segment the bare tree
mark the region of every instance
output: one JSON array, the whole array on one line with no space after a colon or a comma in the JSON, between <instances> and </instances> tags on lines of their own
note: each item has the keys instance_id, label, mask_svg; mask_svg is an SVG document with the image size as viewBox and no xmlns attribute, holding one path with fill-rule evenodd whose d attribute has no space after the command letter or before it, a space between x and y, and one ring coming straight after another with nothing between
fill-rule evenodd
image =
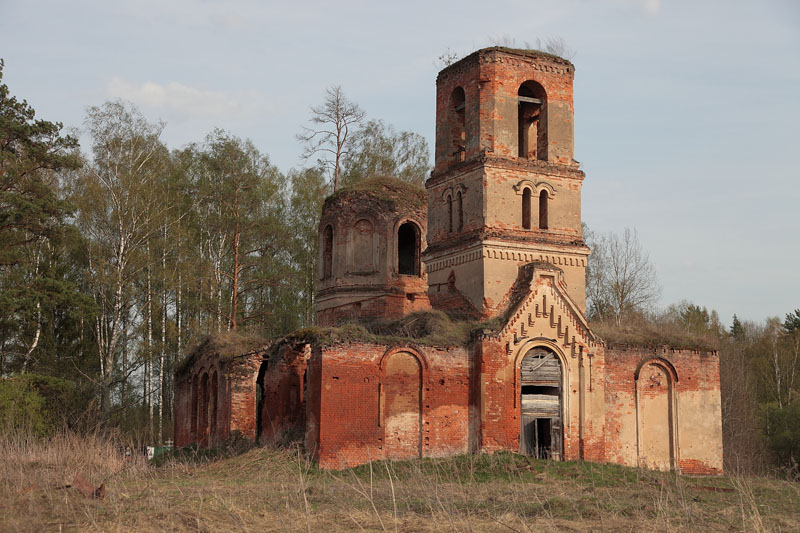
<instances>
[{"instance_id":1,"label":"bare tree","mask_svg":"<svg viewBox=\"0 0 800 533\"><path fill-rule=\"evenodd\" d=\"M331 172L334 191L338 190L342 158L346 155L351 143L350 129L363 120L365 113L358 105L348 100L340 86L334 86L327 89L323 104L319 106L312 106L311 127L304 127L301 133L297 135L298 140L306 144L302 156L306 160L314 156L319 156L318 162Z\"/></svg>"},{"instance_id":2,"label":"bare tree","mask_svg":"<svg viewBox=\"0 0 800 533\"><path fill-rule=\"evenodd\" d=\"M654 267L638 239L636 231L626 228L621 237L613 233L601 234L593 234L587 231L586 240L592 251L587 272L587 295L590 315L600 316L613 315L618 325L626 315L633 311L641 311L655 303L660 296L661 290Z\"/></svg>"}]
</instances>

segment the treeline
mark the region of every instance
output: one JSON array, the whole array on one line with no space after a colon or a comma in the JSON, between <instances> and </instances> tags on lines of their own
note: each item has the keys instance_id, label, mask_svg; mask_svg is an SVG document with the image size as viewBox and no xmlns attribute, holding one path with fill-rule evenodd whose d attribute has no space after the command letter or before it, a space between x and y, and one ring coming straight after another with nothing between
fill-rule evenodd
<instances>
[{"instance_id":1,"label":"treeline","mask_svg":"<svg viewBox=\"0 0 800 533\"><path fill-rule=\"evenodd\" d=\"M138 436L142 442L164 442L171 434L172 370L190 343L210 333L234 330L246 336L273 337L313 323L318 214L335 178L346 185L373 174L391 174L421 184L429 171L429 149L421 135L397 131L380 120L371 120L336 87L327 92L323 105L312 109L310 135L304 137L308 166L283 173L251 142L219 129L183 148L170 150L160 139L165 124L149 121L131 104L117 100L88 108L84 125L92 144L85 152L74 137L61 134L61 125L35 119L34 110L0 83L0 368L5 387L0 392L0 425L25 424L40 431L52 426L52 410L60 412L59 420L74 426L113 425ZM359 112L348 124L338 123L337 106ZM343 127L347 135L327 135Z\"/></svg>"}]
</instances>

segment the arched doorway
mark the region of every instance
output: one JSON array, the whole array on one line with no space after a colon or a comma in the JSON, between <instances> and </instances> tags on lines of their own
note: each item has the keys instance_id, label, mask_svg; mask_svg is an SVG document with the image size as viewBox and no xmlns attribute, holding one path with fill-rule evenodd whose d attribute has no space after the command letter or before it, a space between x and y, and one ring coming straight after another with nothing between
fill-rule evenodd
<instances>
[{"instance_id":1,"label":"arched doorway","mask_svg":"<svg viewBox=\"0 0 800 533\"><path fill-rule=\"evenodd\" d=\"M389 356L385 364L383 384L383 411L384 441L387 457L396 458L422 457L422 375L420 361L409 352L399 352Z\"/></svg>"},{"instance_id":2,"label":"arched doorway","mask_svg":"<svg viewBox=\"0 0 800 533\"><path fill-rule=\"evenodd\" d=\"M269 366L269 360L266 359L262 361L260 366L256 381L256 443L259 443L262 434L263 416L265 397L264 382L266 373Z\"/></svg>"},{"instance_id":3,"label":"arched doorway","mask_svg":"<svg viewBox=\"0 0 800 533\"><path fill-rule=\"evenodd\" d=\"M675 455L674 404L673 381L670 369L659 360L651 360L642 365L636 374L636 398L638 433L638 466L660 470L669 470L675 468Z\"/></svg>"},{"instance_id":4,"label":"arched doorway","mask_svg":"<svg viewBox=\"0 0 800 533\"><path fill-rule=\"evenodd\" d=\"M198 431L199 429L198 441L198 445L205 448L209 446L209 374L204 372L200 380L199 391L199 412Z\"/></svg>"},{"instance_id":5,"label":"arched doorway","mask_svg":"<svg viewBox=\"0 0 800 533\"><path fill-rule=\"evenodd\" d=\"M563 429L562 386L562 369L560 361L554 352L544 347L536 347L527 352L520 363L520 453L534 457L559 460L562 458Z\"/></svg>"}]
</instances>

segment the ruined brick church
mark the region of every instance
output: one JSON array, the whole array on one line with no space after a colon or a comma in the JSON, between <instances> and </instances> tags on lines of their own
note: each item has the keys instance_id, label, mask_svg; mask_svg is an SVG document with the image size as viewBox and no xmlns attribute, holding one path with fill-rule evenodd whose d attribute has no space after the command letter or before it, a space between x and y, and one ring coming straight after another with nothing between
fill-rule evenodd
<instances>
[{"instance_id":1,"label":"ruined brick church","mask_svg":"<svg viewBox=\"0 0 800 533\"><path fill-rule=\"evenodd\" d=\"M573 157L573 66L569 61L536 51L495 48L482 49L443 69L437 77L435 167L423 191L392 178L374 178L337 192L325 201L319 227L317 326L241 353L227 353L208 340L204 348L195 350L176 373L175 444L215 447L235 437L265 442L287 433L302 436L308 455L323 468L341 468L376 460L509 451L557 460L584 460L701 474L722 472L722 437L718 354L710 351L609 344L593 334L585 316L585 269L590 251L582 240L581 189L585 175ZM447 343L434 337L358 335L356 325L404 321L410 332L416 322L444 315L452 327L472 326L464 341Z\"/></svg>"}]
</instances>

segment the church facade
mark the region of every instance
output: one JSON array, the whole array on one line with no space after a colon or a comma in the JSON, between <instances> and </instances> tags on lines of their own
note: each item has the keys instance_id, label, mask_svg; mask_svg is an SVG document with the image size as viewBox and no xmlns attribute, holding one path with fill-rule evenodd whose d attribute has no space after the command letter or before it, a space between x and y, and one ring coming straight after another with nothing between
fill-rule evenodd
<instances>
[{"instance_id":1,"label":"church facade","mask_svg":"<svg viewBox=\"0 0 800 533\"><path fill-rule=\"evenodd\" d=\"M581 189L585 176L573 154L573 64L563 59L537 51L496 48L481 49L441 71L437 80L435 165L424 192L392 178L374 178L337 192L326 200L319 225L317 326L245 353L223 355L212 348L191 355L176 374L175 443L216 446L234 437L265 441L293 432L303 435L306 452L324 468L343 468L374 460L510 451L555 460L587 460L698 474L722 473L722 440L718 353L710 351L608 344L593 334L586 319L585 270L590 251L582 240ZM471 326L468 339L447 343L447 336L357 335L346 324L402 322L404 328L444 315L453 327Z\"/></svg>"}]
</instances>

